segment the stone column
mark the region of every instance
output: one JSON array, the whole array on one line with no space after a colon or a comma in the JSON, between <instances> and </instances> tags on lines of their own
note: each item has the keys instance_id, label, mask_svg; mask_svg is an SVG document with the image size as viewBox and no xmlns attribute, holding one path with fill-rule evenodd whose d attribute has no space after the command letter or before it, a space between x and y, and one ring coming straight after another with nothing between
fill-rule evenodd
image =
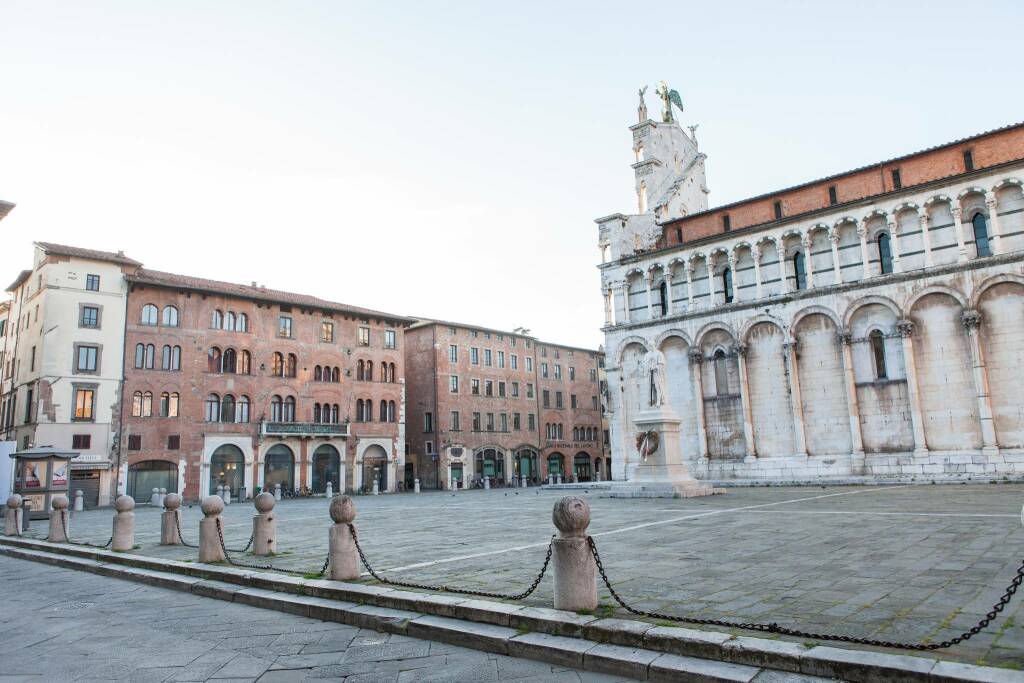
<instances>
[{"instance_id":1,"label":"stone column","mask_svg":"<svg viewBox=\"0 0 1024 683\"><path fill-rule=\"evenodd\" d=\"M867 230L866 225L861 222L856 222L856 230L859 237L862 261L862 279L866 279L872 276L867 241Z\"/></svg>"},{"instance_id":2,"label":"stone column","mask_svg":"<svg viewBox=\"0 0 1024 683\"><path fill-rule=\"evenodd\" d=\"M828 238L830 245L833 267L834 284L842 284L842 272L838 249L839 237L839 233L837 228L831 228L828 232Z\"/></svg>"},{"instance_id":3,"label":"stone column","mask_svg":"<svg viewBox=\"0 0 1024 683\"><path fill-rule=\"evenodd\" d=\"M670 263L667 268L663 271L666 287L666 296L665 307L666 315L671 315L674 313L673 294L672 271L672 266Z\"/></svg>"},{"instance_id":4,"label":"stone column","mask_svg":"<svg viewBox=\"0 0 1024 683\"><path fill-rule=\"evenodd\" d=\"M841 330L838 335L842 353L844 380L849 416L849 420L852 442L852 454L857 464L863 465L864 453L863 442L853 363L852 356L852 334L846 330Z\"/></svg>"},{"instance_id":5,"label":"stone column","mask_svg":"<svg viewBox=\"0 0 1024 683\"><path fill-rule=\"evenodd\" d=\"M689 357L693 371L696 406L698 439L699 456L703 458L709 458L707 438L702 379L702 366L704 358L700 349L690 348Z\"/></svg>"},{"instance_id":6,"label":"stone column","mask_svg":"<svg viewBox=\"0 0 1024 683\"><path fill-rule=\"evenodd\" d=\"M559 533L552 541L552 566L554 577L554 608L574 612L596 609L598 603L597 590L596 564L590 548L586 531L590 521L590 508L586 501L579 497L567 496L555 503L552 518Z\"/></svg>"},{"instance_id":7,"label":"stone column","mask_svg":"<svg viewBox=\"0 0 1024 683\"><path fill-rule=\"evenodd\" d=\"M784 358L789 370L791 389L790 396L794 427L796 453L798 457L808 458L804 422L804 418L797 360L798 339L792 338L783 343Z\"/></svg>"},{"instance_id":8,"label":"stone column","mask_svg":"<svg viewBox=\"0 0 1024 683\"><path fill-rule=\"evenodd\" d=\"M807 281L807 288L810 289L814 287L814 280L813 257L812 251L813 243L809 234L802 237L801 242L805 252L805 265Z\"/></svg>"},{"instance_id":9,"label":"stone column","mask_svg":"<svg viewBox=\"0 0 1024 683\"><path fill-rule=\"evenodd\" d=\"M199 525L199 561L205 563L223 562L227 559L220 540L222 532L220 515L225 507L224 501L218 496L208 496L202 500L201 507L204 516Z\"/></svg>"},{"instance_id":10,"label":"stone column","mask_svg":"<svg viewBox=\"0 0 1024 683\"><path fill-rule=\"evenodd\" d=\"M253 554L263 556L276 553L277 548L276 541L276 518L273 511L276 502L273 495L265 492L256 496L253 502L257 513L253 518L253 539L252 550Z\"/></svg>"},{"instance_id":11,"label":"stone column","mask_svg":"<svg viewBox=\"0 0 1024 683\"><path fill-rule=\"evenodd\" d=\"M760 262L761 252L759 246L754 245L751 249L751 254L753 261L755 284L755 298L759 299L763 297L763 288L760 267Z\"/></svg>"},{"instance_id":12,"label":"stone column","mask_svg":"<svg viewBox=\"0 0 1024 683\"><path fill-rule=\"evenodd\" d=\"M776 248L778 260L779 273L781 285L781 292L784 294L789 292L789 287L786 274L785 259L785 250L784 246L781 242L776 242Z\"/></svg>"},{"instance_id":13,"label":"stone column","mask_svg":"<svg viewBox=\"0 0 1024 683\"><path fill-rule=\"evenodd\" d=\"M706 261L707 276L709 292L709 307L714 307L716 304L716 294L714 286L713 261L711 256L709 255L705 257Z\"/></svg>"},{"instance_id":14,"label":"stone column","mask_svg":"<svg viewBox=\"0 0 1024 683\"><path fill-rule=\"evenodd\" d=\"M614 325L613 309L614 291L610 285L603 290L604 303L605 325L610 326Z\"/></svg>"},{"instance_id":15,"label":"stone column","mask_svg":"<svg viewBox=\"0 0 1024 683\"><path fill-rule=\"evenodd\" d=\"M181 496L175 493L170 493L164 500L164 509L161 515L161 538L160 545L179 545L181 542L178 531L180 523L180 507L182 500Z\"/></svg>"},{"instance_id":16,"label":"stone column","mask_svg":"<svg viewBox=\"0 0 1024 683\"><path fill-rule=\"evenodd\" d=\"M629 294L629 283L628 278L621 283L624 301L624 315L623 319L625 323L631 322Z\"/></svg>"},{"instance_id":17,"label":"stone column","mask_svg":"<svg viewBox=\"0 0 1024 683\"><path fill-rule=\"evenodd\" d=\"M646 301L648 316L649 320L654 318L654 313L652 297L652 284L653 276L651 270L647 270L644 275L646 290Z\"/></svg>"},{"instance_id":18,"label":"stone column","mask_svg":"<svg viewBox=\"0 0 1024 683\"><path fill-rule=\"evenodd\" d=\"M354 502L349 495L341 495L332 499L329 512L334 523L329 530L328 576L330 580L345 581L357 580L360 576L359 565L359 558L353 534L356 509Z\"/></svg>"},{"instance_id":19,"label":"stone column","mask_svg":"<svg viewBox=\"0 0 1024 683\"><path fill-rule=\"evenodd\" d=\"M925 268L933 266L930 233L928 223L928 216L926 207L922 206L918 217L921 231L924 254Z\"/></svg>"},{"instance_id":20,"label":"stone column","mask_svg":"<svg viewBox=\"0 0 1024 683\"><path fill-rule=\"evenodd\" d=\"M21 527L21 513L22 497L18 494L13 494L6 500L5 511L5 521L4 536L19 536Z\"/></svg>"},{"instance_id":21,"label":"stone column","mask_svg":"<svg viewBox=\"0 0 1024 683\"><path fill-rule=\"evenodd\" d=\"M728 267L730 270L732 282L732 300L735 301L738 299L738 279L736 273L736 265L737 259L734 251L730 251L727 257L728 263ZM725 301L724 282L723 285L723 303L729 303Z\"/></svg>"},{"instance_id":22,"label":"stone column","mask_svg":"<svg viewBox=\"0 0 1024 683\"><path fill-rule=\"evenodd\" d=\"M955 201L951 205L951 212L954 219L955 227L955 231L958 247L958 262L964 262L968 260L964 233L964 227L962 221L962 210L960 206L956 204Z\"/></svg>"},{"instance_id":23,"label":"stone column","mask_svg":"<svg viewBox=\"0 0 1024 683\"><path fill-rule=\"evenodd\" d=\"M135 520L134 510L135 502L133 498L127 495L120 495L115 501L115 507L116 513L113 520L112 531L111 549L116 552L128 552L134 548Z\"/></svg>"},{"instance_id":24,"label":"stone column","mask_svg":"<svg viewBox=\"0 0 1024 683\"><path fill-rule=\"evenodd\" d=\"M686 279L687 293L687 304L688 310L692 310L694 305L693 298L693 284L692 280L693 272L693 268L692 263L688 260L684 267Z\"/></svg>"},{"instance_id":25,"label":"stone column","mask_svg":"<svg viewBox=\"0 0 1024 683\"><path fill-rule=\"evenodd\" d=\"M890 235L890 242L892 254L893 269L893 273L898 273L902 272L901 265L901 258L900 254L898 230L899 229L897 217L893 216L887 223Z\"/></svg>"},{"instance_id":26,"label":"stone column","mask_svg":"<svg viewBox=\"0 0 1024 683\"><path fill-rule=\"evenodd\" d=\"M998 452L998 447L993 417L987 371L982 347L980 343L979 328L982 321L981 312L974 310L964 310L961 319L968 335L974 381L977 395L978 407L983 445L983 451L987 454L994 454Z\"/></svg>"},{"instance_id":27,"label":"stone column","mask_svg":"<svg viewBox=\"0 0 1024 683\"><path fill-rule=\"evenodd\" d=\"M1003 253L1001 227L1001 223L998 211L998 204L996 194L991 191L986 193L986 198L985 202L989 212L990 239L992 255L997 255Z\"/></svg>"},{"instance_id":28,"label":"stone column","mask_svg":"<svg viewBox=\"0 0 1024 683\"><path fill-rule=\"evenodd\" d=\"M929 453L925 437L923 415L921 407L914 351L912 337L914 330L914 322L907 319L902 319L897 322L897 329L902 339L903 350L907 379L915 447L914 452L915 457L927 457Z\"/></svg>"},{"instance_id":29,"label":"stone column","mask_svg":"<svg viewBox=\"0 0 1024 683\"><path fill-rule=\"evenodd\" d=\"M754 462L757 456L754 438L748 378L745 359L747 348L746 344L738 342L732 347L737 357L739 373L741 401L743 414L743 428L745 443L745 462Z\"/></svg>"},{"instance_id":30,"label":"stone column","mask_svg":"<svg viewBox=\"0 0 1024 683\"><path fill-rule=\"evenodd\" d=\"M66 496L62 495L54 495L51 500L51 504L52 508L49 514L49 532L46 540L50 542L59 543L63 543L68 542L68 531L70 522L68 512L69 502Z\"/></svg>"}]
</instances>

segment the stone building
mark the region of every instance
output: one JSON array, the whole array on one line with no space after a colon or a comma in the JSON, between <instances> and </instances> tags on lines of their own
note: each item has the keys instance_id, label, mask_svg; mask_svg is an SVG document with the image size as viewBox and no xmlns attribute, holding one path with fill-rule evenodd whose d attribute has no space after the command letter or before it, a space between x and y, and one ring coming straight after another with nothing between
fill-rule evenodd
<instances>
[{"instance_id":1,"label":"stone building","mask_svg":"<svg viewBox=\"0 0 1024 683\"><path fill-rule=\"evenodd\" d=\"M124 353L124 462L128 494L144 500L154 486L179 491L190 501L215 492L219 485L227 486L235 497L280 484L285 491L308 489L321 494L330 481L334 491L370 490L375 478L381 491L396 491L405 486L403 331L411 319L251 284L241 285L143 269L128 274L128 315Z\"/></svg>"},{"instance_id":2,"label":"stone building","mask_svg":"<svg viewBox=\"0 0 1024 683\"><path fill-rule=\"evenodd\" d=\"M865 475L885 477L945 477L1024 474L1024 398L1020 392L1020 348L1024 340L1024 124L1010 126L713 209L708 208L703 156L694 138L673 121L655 122L643 116L632 128L638 213L598 218L608 371L613 474L628 473L637 462L633 420L646 390L639 364L644 352L655 347L666 355L671 406L681 419L681 447L690 469L701 479L798 480Z\"/></svg>"},{"instance_id":3,"label":"stone building","mask_svg":"<svg viewBox=\"0 0 1024 683\"><path fill-rule=\"evenodd\" d=\"M485 475L496 485L511 485L515 479L537 485L551 474L587 481L606 478L610 462L603 457L602 416L598 375L599 352L542 342L521 331L507 332L469 325L439 321L420 321L406 330L406 370L408 393L408 476L419 478L423 487L451 489L458 481L462 487L478 485Z\"/></svg>"}]
</instances>

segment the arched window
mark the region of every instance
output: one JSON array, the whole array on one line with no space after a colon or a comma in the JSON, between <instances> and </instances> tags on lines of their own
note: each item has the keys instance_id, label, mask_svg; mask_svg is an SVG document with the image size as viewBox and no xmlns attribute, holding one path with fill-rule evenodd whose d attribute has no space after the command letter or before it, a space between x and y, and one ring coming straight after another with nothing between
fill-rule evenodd
<instances>
[{"instance_id":1,"label":"arched window","mask_svg":"<svg viewBox=\"0 0 1024 683\"><path fill-rule=\"evenodd\" d=\"M133 393L132 408L132 417L142 417L142 396L143 396L141 391L137 391Z\"/></svg>"},{"instance_id":2,"label":"arched window","mask_svg":"<svg viewBox=\"0 0 1024 683\"><path fill-rule=\"evenodd\" d=\"M356 379L363 382L365 374L365 365L363 360L359 360L357 363L357 375Z\"/></svg>"},{"instance_id":3,"label":"arched window","mask_svg":"<svg viewBox=\"0 0 1024 683\"><path fill-rule=\"evenodd\" d=\"M139 369L144 368L145 360L145 345L141 343L136 345L135 360L135 368Z\"/></svg>"},{"instance_id":4,"label":"arched window","mask_svg":"<svg viewBox=\"0 0 1024 683\"><path fill-rule=\"evenodd\" d=\"M167 417L169 413L170 394L167 392L162 392L160 396L160 403L159 412L160 416Z\"/></svg>"},{"instance_id":5,"label":"arched window","mask_svg":"<svg viewBox=\"0 0 1024 683\"><path fill-rule=\"evenodd\" d=\"M234 312L228 311L225 318L225 322L224 329L232 331L236 330L236 317Z\"/></svg>"},{"instance_id":6,"label":"arched window","mask_svg":"<svg viewBox=\"0 0 1024 683\"><path fill-rule=\"evenodd\" d=\"M658 286L660 306L660 315L663 316L667 315L668 311L668 290L666 282L662 281Z\"/></svg>"},{"instance_id":7,"label":"arched window","mask_svg":"<svg viewBox=\"0 0 1024 683\"><path fill-rule=\"evenodd\" d=\"M170 345L164 345L162 349L162 370L171 370L172 350Z\"/></svg>"},{"instance_id":8,"label":"arched window","mask_svg":"<svg viewBox=\"0 0 1024 683\"><path fill-rule=\"evenodd\" d=\"M234 396L230 394L225 394L222 400L221 415L221 422L233 422L235 418L235 400Z\"/></svg>"},{"instance_id":9,"label":"arched window","mask_svg":"<svg viewBox=\"0 0 1024 683\"><path fill-rule=\"evenodd\" d=\"M576 426L573 429L573 440L575 441L579 441L579 430Z\"/></svg>"},{"instance_id":10,"label":"arched window","mask_svg":"<svg viewBox=\"0 0 1024 683\"><path fill-rule=\"evenodd\" d=\"M181 358L181 347L176 345L172 348L171 357L171 370L176 371L180 370Z\"/></svg>"},{"instance_id":11,"label":"arched window","mask_svg":"<svg viewBox=\"0 0 1024 683\"><path fill-rule=\"evenodd\" d=\"M158 324L158 310L156 306L152 304L147 304L143 306L140 321L142 325L152 325L154 326Z\"/></svg>"},{"instance_id":12,"label":"arched window","mask_svg":"<svg viewBox=\"0 0 1024 683\"><path fill-rule=\"evenodd\" d=\"M163 308L162 315L162 325L170 327L178 327L179 321L179 314L178 309L174 306L168 305Z\"/></svg>"},{"instance_id":13,"label":"arched window","mask_svg":"<svg viewBox=\"0 0 1024 683\"><path fill-rule=\"evenodd\" d=\"M396 382L396 364L392 363L390 365L391 382Z\"/></svg>"},{"instance_id":14,"label":"arched window","mask_svg":"<svg viewBox=\"0 0 1024 683\"><path fill-rule=\"evenodd\" d=\"M314 371L314 378L313 376L314 381L323 381L323 371L321 365L316 365Z\"/></svg>"},{"instance_id":15,"label":"arched window","mask_svg":"<svg viewBox=\"0 0 1024 683\"><path fill-rule=\"evenodd\" d=\"M334 367L331 374L331 381L335 383L340 382L340 368Z\"/></svg>"},{"instance_id":16,"label":"arched window","mask_svg":"<svg viewBox=\"0 0 1024 683\"><path fill-rule=\"evenodd\" d=\"M395 401L389 401L388 406L388 422L396 422L396 405Z\"/></svg>"},{"instance_id":17,"label":"arched window","mask_svg":"<svg viewBox=\"0 0 1024 683\"><path fill-rule=\"evenodd\" d=\"M714 353L713 358L716 389L716 394L720 396L728 394L728 371L726 354L720 349Z\"/></svg>"},{"instance_id":18,"label":"arched window","mask_svg":"<svg viewBox=\"0 0 1024 683\"><path fill-rule=\"evenodd\" d=\"M236 422L241 423L248 423L250 419L249 412L250 414L250 401L248 397L242 394L239 398L236 404Z\"/></svg>"},{"instance_id":19,"label":"arched window","mask_svg":"<svg viewBox=\"0 0 1024 683\"><path fill-rule=\"evenodd\" d=\"M172 392L170 395L167 416L170 417L178 417L179 413L179 394L176 392Z\"/></svg>"},{"instance_id":20,"label":"arched window","mask_svg":"<svg viewBox=\"0 0 1024 683\"><path fill-rule=\"evenodd\" d=\"M283 415L283 405L281 397L278 395L274 395L271 400L271 422L281 422Z\"/></svg>"},{"instance_id":21,"label":"arched window","mask_svg":"<svg viewBox=\"0 0 1024 683\"><path fill-rule=\"evenodd\" d=\"M888 379L885 354L884 339L882 332L878 330L874 330L869 335L869 339L874 363L875 375L876 379Z\"/></svg>"},{"instance_id":22,"label":"arched window","mask_svg":"<svg viewBox=\"0 0 1024 683\"><path fill-rule=\"evenodd\" d=\"M294 397L289 396L284 399L283 414L283 422L295 422L295 415L296 401Z\"/></svg>"},{"instance_id":23,"label":"arched window","mask_svg":"<svg viewBox=\"0 0 1024 683\"><path fill-rule=\"evenodd\" d=\"M795 279L795 288L798 290L802 290L806 289L806 280L805 257L802 251L796 251L793 256L793 264Z\"/></svg>"},{"instance_id":24,"label":"arched window","mask_svg":"<svg viewBox=\"0 0 1024 683\"><path fill-rule=\"evenodd\" d=\"M272 359L272 376L284 377L284 356L279 352L274 352Z\"/></svg>"},{"instance_id":25,"label":"arched window","mask_svg":"<svg viewBox=\"0 0 1024 683\"><path fill-rule=\"evenodd\" d=\"M315 402L313 410L313 420L316 424L321 422L321 404Z\"/></svg>"},{"instance_id":26,"label":"arched window","mask_svg":"<svg viewBox=\"0 0 1024 683\"><path fill-rule=\"evenodd\" d=\"M297 371L297 356L294 354L289 354L287 361L286 376L292 378L296 377Z\"/></svg>"},{"instance_id":27,"label":"arched window","mask_svg":"<svg viewBox=\"0 0 1024 683\"><path fill-rule=\"evenodd\" d=\"M224 350L221 365L223 372L235 374L237 368L237 352L233 349L229 348Z\"/></svg>"},{"instance_id":28,"label":"arched window","mask_svg":"<svg viewBox=\"0 0 1024 683\"><path fill-rule=\"evenodd\" d=\"M211 318L211 328L216 329L222 328L223 324L223 313L219 310L215 309L212 313Z\"/></svg>"},{"instance_id":29,"label":"arched window","mask_svg":"<svg viewBox=\"0 0 1024 683\"><path fill-rule=\"evenodd\" d=\"M368 381L373 381L373 361L366 361L366 367L364 380Z\"/></svg>"},{"instance_id":30,"label":"arched window","mask_svg":"<svg viewBox=\"0 0 1024 683\"><path fill-rule=\"evenodd\" d=\"M208 372L214 373L218 373L222 372L221 353L220 349L212 346L208 352Z\"/></svg>"},{"instance_id":31,"label":"arched window","mask_svg":"<svg viewBox=\"0 0 1024 683\"><path fill-rule=\"evenodd\" d=\"M248 316L244 313L239 313L236 324L236 331L243 332L248 332Z\"/></svg>"},{"instance_id":32,"label":"arched window","mask_svg":"<svg viewBox=\"0 0 1024 683\"><path fill-rule=\"evenodd\" d=\"M363 422L363 399L357 399L356 408L356 422Z\"/></svg>"},{"instance_id":33,"label":"arched window","mask_svg":"<svg viewBox=\"0 0 1024 683\"><path fill-rule=\"evenodd\" d=\"M368 399L364 401L364 417L366 422L372 422L374 418L373 417L373 405L372 400Z\"/></svg>"},{"instance_id":34,"label":"arched window","mask_svg":"<svg viewBox=\"0 0 1024 683\"><path fill-rule=\"evenodd\" d=\"M557 438L560 440L564 439L563 438L563 425L564 424L560 423L557 426Z\"/></svg>"},{"instance_id":35,"label":"arched window","mask_svg":"<svg viewBox=\"0 0 1024 683\"><path fill-rule=\"evenodd\" d=\"M243 374L247 375L251 373L251 353L244 349L238 356L238 365L237 370L238 374Z\"/></svg>"},{"instance_id":36,"label":"arched window","mask_svg":"<svg viewBox=\"0 0 1024 683\"><path fill-rule=\"evenodd\" d=\"M877 238L877 247L881 274L893 273L893 263L890 236L883 232Z\"/></svg>"},{"instance_id":37,"label":"arched window","mask_svg":"<svg viewBox=\"0 0 1024 683\"><path fill-rule=\"evenodd\" d=\"M731 268L727 267L722 271L722 280L724 299L725 303L730 303L734 300L733 283L733 277Z\"/></svg>"},{"instance_id":38,"label":"arched window","mask_svg":"<svg viewBox=\"0 0 1024 683\"><path fill-rule=\"evenodd\" d=\"M387 422L387 403L385 400L381 400L379 406L379 420L382 422Z\"/></svg>"},{"instance_id":39,"label":"arched window","mask_svg":"<svg viewBox=\"0 0 1024 683\"><path fill-rule=\"evenodd\" d=\"M338 404L332 404L331 409L331 422L335 424L339 423L340 408Z\"/></svg>"},{"instance_id":40,"label":"arched window","mask_svg":"<svg viewBox=\"0 0 1024 683\"><path fill-rule=\"evenodd\" d=\"M207 422L220 422L220 397L216 394L212 393L207 396L205 407L205 418Z\"/></svg>"},{"instance_id":41,"label":"arched window","mask_svg":"<svg viewBox=\"0 0 1024 683\"><path fill-rule=\"evenodd\" d=\"M155 364L155 345L151 344L147 344L145 351L145 365L146 369L153 369Z\"/></svg>"},{"instance_id":42,"label":"arched window","mask_svg":"<svg viewBox=\"0 0 1024 683\"><path fill-rule=\"evenodd\" d=\"M987 226L987 221L985 215L979 212L972 218L972 222L976 249L978 258L992 255Z\"/></svg>"}]
</instances>

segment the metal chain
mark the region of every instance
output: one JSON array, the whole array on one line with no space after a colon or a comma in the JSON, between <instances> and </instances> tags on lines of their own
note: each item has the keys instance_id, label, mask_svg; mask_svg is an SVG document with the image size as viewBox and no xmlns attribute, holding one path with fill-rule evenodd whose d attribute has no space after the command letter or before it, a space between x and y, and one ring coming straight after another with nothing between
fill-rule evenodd
<instances>
[{"instance_id":1,"label":"metal chain","mask_svg":"<svg viewBox=\"0 0 1024 683\"><path fill-rule=\"evenodd\" d=\"M947 648L968 640L988 626L1004 609L1024 581L1024 561L1021 565L1002 596L978 623L955 637L936 643L909 643L857 637L848 635L815 633L779 625L774 622L770 623L744 622L673 615L639 610L630 606L613 588L603 566L593 538L588 536L587 539L599 573L612 598L624 609L633 614L666 621L717 626L777 634L815 640L832 641L889 648L895 648L919 651L932 651Z\"/></svg>"},{"instance_id":2,"label":"metal chain","mask_svg":"<svg viewBox=\"0 0 1024 683\"><path fill-rule=\"evenodd\" d=\"M101 545L91 543L71 541L69 534L67 523L67 515L66 510L61 510L61 521L66 543L96 548L104 549L112 545L113 535L112 535L105 544Z\"/></svg>"},{"instance_id":3,"label":"metal chain","mask_svg":"<svg viewBox=\"0 0 1024 683\"><path fill-rule=\"evenodd\" d=\"M451 587L446 585L437 586L415 582L406 582L386 578L377 573L369 563L359 543L356 530L354 524L349 522L348 526L360 559L365 568L372 577L383 584L401 587L430 590L476 596L510 600L516 601L524 599L529 596L536 590L545 574L551 558L553 545L549 542L545 559L539 573L529 587L525 591L515 594L508 594Z\"/></svg>"},{"instance_id":4,"label":"metal chain","mask_svg":"<svg viewBox=\"0 0 1024 683\"><path fill-rule=\"evenodd\" d=\"M230 565L240 567L265 570L269 570L305 576L305 572L280 568L269 565L261 565L239 562L231 558L229 554L229 550L225 545L220 518L216 517L216 527L220 544L226 560ZM321 569L317 572L317 576L323 576L326 571L329 561L329 554ZM254 533L246 547L247 550L252 544L254 537ZM245 552L241 551L230 550L230 552Z\"/></svg>"},{"instance_id":5,"label":"metal chain","mask_svg":"<svg viewBox=\"0 0 1024 683\"><path fill-rule=\"evenodd\" d=\"M175 524L179 540L182 545L186 547L193 548L198 548L198 544L191 544L186 541L185 540L182 534L180 524L180 518L181 516L179 511L175 510L174 518L175 520Z\"/></svg>"}]
</instances>

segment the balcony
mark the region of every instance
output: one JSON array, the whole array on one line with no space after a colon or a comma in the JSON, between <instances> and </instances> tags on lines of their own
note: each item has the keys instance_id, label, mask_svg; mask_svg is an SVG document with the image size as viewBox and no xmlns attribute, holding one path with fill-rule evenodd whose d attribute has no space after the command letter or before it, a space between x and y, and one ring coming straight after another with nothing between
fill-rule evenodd
<instances>
[{"instance_id":1,"label":"balcony","mask_svg":"<svg viewBox=\"0 0 1024 683\"><path fill-rule=\"evenodd\" d=\"M273 422L261 421L260 426L260 432L261 436L339 437L345 438L350 436L349 423L332 424L328 423L298 422Z\"/></svg>"}]
</instances>

